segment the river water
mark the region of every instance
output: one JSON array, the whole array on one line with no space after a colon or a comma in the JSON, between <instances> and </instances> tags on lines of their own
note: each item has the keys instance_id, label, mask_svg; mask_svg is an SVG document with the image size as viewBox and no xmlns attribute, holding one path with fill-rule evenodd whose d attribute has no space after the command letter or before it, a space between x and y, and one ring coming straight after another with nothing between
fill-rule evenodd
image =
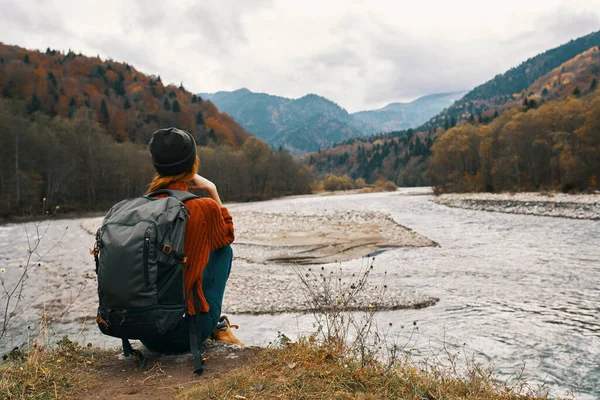
<instances>
[{"instance_id":1,"label":"river water","mask_svg":"<svg viewBox=\"0 0 600 400\"><path fill-rule=\"evenodd\" d=\"M413 321L417 323L418 334L412 336L410 344L416 357L426 357L437 354L441 348L450 348L491 364L503 380L522 373L523 378L535 384L544 384L555 395L573 394L577 399L600 399L600 222L596 221L518 215L450 208L432 203L430 195L413 195L401 192L330 196L309 196L229 206L232 215L246 211L317 214L322 212L364 210L387 212L398 222L439 243L440 247L392 249L377 256L376 265L386 267L388 285L402 285L408 289L441 299L436 305L423 309L380 312L379 321L394 324L390 335L410 336ZM66 233L61 243L54 248L31 279L45 282L35 296L42 299L52 286L60 291L63 303L69 303L73 314L80 313L81 317L60 322L49 333L60 336L64 334L103 346L116 346L118 341L98 335L85 317L94 313L89 306L96 294L88 252L92 237L79 227L80 220L56 220L45 238L50 243ZM291 337L313 330L314 320L310 315L280 314L259 316L233 315L231 319L242 327L236 333L245 343L263 345L274 339L279 331ZM0 267L14 274L27 245L23 224L0 225ZM34 306L19 315L27 322L16 322L9 338L0 343L4 349L10 347L36 318ZM47 299L44 304L51 308L52 302Z\"/></svg>"}]
</instances>

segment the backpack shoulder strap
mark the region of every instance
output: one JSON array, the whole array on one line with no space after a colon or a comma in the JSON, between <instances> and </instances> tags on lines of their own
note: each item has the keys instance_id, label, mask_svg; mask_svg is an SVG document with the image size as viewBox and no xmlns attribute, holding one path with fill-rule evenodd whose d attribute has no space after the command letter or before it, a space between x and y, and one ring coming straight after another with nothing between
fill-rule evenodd
<instances>
[{"instance_id":1,"label":"backpack shoulder strap","mask_svg":"<svg viewBox=\"0 0 600 400\"><path fill-rule=\"evenodd\" d=\"M171 190L171 196L175 197L176 198L181 202L183 202L190 199L197 198L198 196L194 194L187 191L177 190Z\"/></svg>"},{"instance_id":2,"label":"backpack shoulder strap","mask_svg":"<svg viewBox=\"0 0 600 400\"><path fill-rule=\"evenodd\" d=\"M160 190L155 191L144 196L145 197L152 197L158 194L168 194L168 195L176 198L181 202L194 198L197 198L198 196L194 194L187 191L179 190L160 189Z\"/></svg>"}]
</instances>

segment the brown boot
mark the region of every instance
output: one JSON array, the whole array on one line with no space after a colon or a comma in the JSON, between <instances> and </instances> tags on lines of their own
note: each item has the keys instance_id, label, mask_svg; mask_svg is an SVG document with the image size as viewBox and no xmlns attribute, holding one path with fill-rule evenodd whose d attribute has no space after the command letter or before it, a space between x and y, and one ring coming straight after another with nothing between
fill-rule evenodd
<instances>
[{"instance_id":1,"label":"brown boot","mask_svg":"<svg viewBox=\"0 0 600 400\"><path fill-rule=\"evenodd\" d=\"M245 347L244 343L239 340L233 333L231 328L239 329L239 325L231 325L227 316L224 315L219 318L219 323L211 335L211 339L239 345Z\"/></svg>"}]
</instances>

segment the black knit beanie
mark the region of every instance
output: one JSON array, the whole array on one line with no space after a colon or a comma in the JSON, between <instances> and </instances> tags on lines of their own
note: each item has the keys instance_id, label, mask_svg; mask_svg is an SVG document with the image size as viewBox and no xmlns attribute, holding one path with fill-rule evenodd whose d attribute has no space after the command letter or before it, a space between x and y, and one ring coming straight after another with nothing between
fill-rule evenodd
<instances>
[{"instance_id":1,"label":"black knit beanie","mask_svg":"<svg viewBox=\"0 0 600 400\"><path fill-rule=\"evenodd\" d=\"M196 155L196 144L194 139L191 134L183 130L172 127L155 131L150 141L149 146L154 167L159 175L164 176L173 176L190 171L195 161Z\"/></svg>"}]
</instances>

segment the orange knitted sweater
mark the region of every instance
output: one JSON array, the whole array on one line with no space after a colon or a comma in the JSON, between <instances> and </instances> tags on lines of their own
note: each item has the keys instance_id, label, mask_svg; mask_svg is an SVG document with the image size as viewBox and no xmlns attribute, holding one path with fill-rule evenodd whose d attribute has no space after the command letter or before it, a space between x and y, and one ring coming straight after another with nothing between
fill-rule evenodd
<instances>
[{"instance_id":1,"label":"orange knitted sweater","mask_svg":"<svg viewBox=\"0 0 600 400\"><path fill-rule=\"evenodd\" d=\"M184 284L185 292L188 297L188 312L193 316L196 312L191 294L194 283L197 283L201 312L206 312L210 309L202 290L202 273L208 262L210 252L234 242L234 228L231 215L225 207L221 207L212 198L198 198L185 201L185 205L191 213L186 226L184 245L184 252L188 260L184 270ZM188 186L183 181L169 184L167 189L188 191ZM156 197L164 197L167 195L159 195Z\"/></svg>"}]
</instances>

